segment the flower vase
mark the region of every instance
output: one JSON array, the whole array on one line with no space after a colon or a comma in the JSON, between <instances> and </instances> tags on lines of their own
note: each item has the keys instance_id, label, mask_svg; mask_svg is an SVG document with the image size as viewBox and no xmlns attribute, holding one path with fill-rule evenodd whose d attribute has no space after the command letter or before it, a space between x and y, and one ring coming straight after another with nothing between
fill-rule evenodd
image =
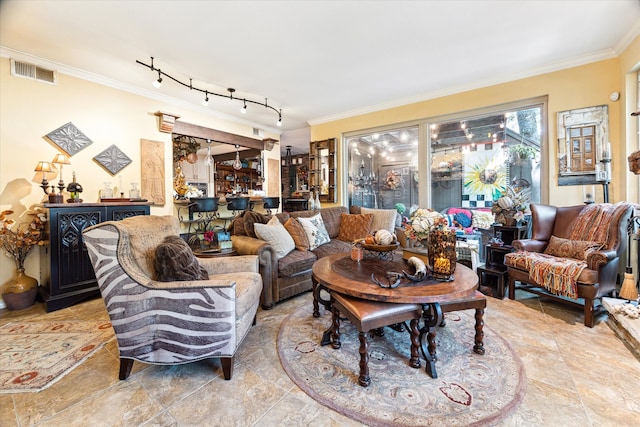
<instances>
[{"instance_id":1,"label":"flower vase","mask_svg":"<svg viewBox=\"0 0 640 427\"><path fill-rule=\"evenodd\" d=\"M505 224L503 225L510 226L514 226L518 223L515 217L516 210L505 210L504 212L503 210Z\"/></svg>"},{"instance_id":2,"label":"flower vase","mask_svg":"<svg viewBox=\"0 0 640 427\"><path fill-rule=\"evenodd\" d=\"M38 286L38 281L34 278L24 274L24 268L17 268L13 278L3 285L0 292L8 310L20 310L29 307L34 304L37 296Z\"/></svg>"},{"instance_id":3,"label":"flower vase","mask_svg":"<svg viewBox=\"0 0 640 427\"><path fill-rule=\"evenodd\" d=\"M457 258L456 247L456 236L454 232L447 228L432 230L429 234L427 251L428 253L429 267L434 278L441 281L449 281L454 279L452 277L456 267Z\"/></svg>"}]
</instances>

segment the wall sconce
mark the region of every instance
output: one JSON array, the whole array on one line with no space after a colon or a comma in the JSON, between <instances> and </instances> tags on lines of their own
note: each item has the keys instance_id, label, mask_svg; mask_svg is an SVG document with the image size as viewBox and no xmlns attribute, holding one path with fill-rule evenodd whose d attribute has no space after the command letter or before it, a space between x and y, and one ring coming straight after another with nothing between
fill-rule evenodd
<instances>
[{"instance_id":1,"label":"wall sconce","mask_svg":"<svg viewBox=\"0 0 640 427\"><path fill-rule=\"evenodd\" d=\"M53 164L59 164L60 166L60 174L59 178L58 187L60 191L61 194L65 186L63 178L63 165L69 165L70 163L69 158L64 154L57 154L52 161Z\"/></svg>"}]
</instances>

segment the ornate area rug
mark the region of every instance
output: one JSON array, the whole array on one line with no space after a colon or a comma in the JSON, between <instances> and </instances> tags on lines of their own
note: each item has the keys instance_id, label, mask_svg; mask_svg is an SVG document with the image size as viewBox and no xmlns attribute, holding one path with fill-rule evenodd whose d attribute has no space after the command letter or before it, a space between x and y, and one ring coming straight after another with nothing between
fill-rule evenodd
<instances>
[{"instance_id":1,"label":"ornate area rug","mask_svg":"<svg viewBox=\"0 0 640 427\"><path fill-rule=\"evenodd\" d=\"M278 339L278 351L281 362L288 376L306 393L320 403L350 418L371 426L450 426L491 425L508 416L518 407L524 395L526 384L526 378L522 362L507 342L485 325L484 330L485 355L473 354L474 330L473 311L454 312L446 314L446 326L437 329L437 379L432 379L425 371L423 359L421 369L411 368L408 363L410 356L410 337L407 331L398 332L384 327L384 336L369 337L369 370L371 385L365 388L358 385L359 365L359 343L357 330L346 320L341 321L341 349L335 350L330 346L319 346L323 331L330 326L331 316L327 313L319 318L312 318L310 307L303 306L291 314L282 324Z\"/></svg>"},{"instance_id":2,"label":"ornate area rug","mask_svg":"<svg viewBox=\"0 0 640 427\"><path fill-rule=\"evenodd\" d=\"M37 392L46 388L61 378L86 359L114 336L113 330L109 322L88 321L84 322L64 321L52 322L14 322L0 327L0 393Z\"/></svg>"}]
</instances>

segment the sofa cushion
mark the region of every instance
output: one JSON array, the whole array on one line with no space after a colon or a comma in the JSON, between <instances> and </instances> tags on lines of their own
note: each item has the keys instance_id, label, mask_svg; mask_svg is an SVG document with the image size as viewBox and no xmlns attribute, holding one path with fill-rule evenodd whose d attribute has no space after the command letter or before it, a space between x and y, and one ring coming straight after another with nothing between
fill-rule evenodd
<instances>
[{"instance_id":1,"label":"sofa cushion","mask_svg":"<svg viewBox=\"0 0 640 427\"><path fill-rule=\"evenodd\" d=\"M304 229L300 223L297 218L289 218L284 224L285 229L289 232L294 241L296 249L300 251L308 251L310 247L308 238Z\"/></svg>"},{"instance_id":2,"label":"sofa cushion","mask_svg":"<svg viewBox=\"0 0 640 427\"><path fill-rule=\"evenodd\" d=\"M395 231L396 217L398 214L395 209L372 209L364 207L360 209L362 214L373 214L373 222L371 226L371 231L377 231L383 229L385 229L392 233Z\"/></svg>"},{"instance_id":3,"label":"sofa cushion","mask_svg":"<svg viewBox=\"0 0 640 427\"><path fill-rule=\"evenodd\" d=\"M255 223L265 224L269 222L270 218L269 216L256 212L251 211L247 211L242 215L242 219L244 224L244 231L246 235L255 238L257 237L254 228Z\"/></svg>"},{"instance_id":4,"label":"sofa cushion","mask_svg":"<svg viewBox=\"0 0 640 427\"><path fill-rule=\"evenodd\" d=\"M570 258L580 260L586 260L588 254L593 251L599 250L603 245L603 243L598 242L575 240L571 240L557 237L552 235L547 246L544 251L545 254L552 255L557 257Z\"/></svg>"},{"instance_id":5,"label":"sofa cushion","mask_svg":"<svg viewBox=\"0 0 640 427\"><path fill-rule=\"evenodd\" d=\"M292 237L289 233L276 217L274 217L266 224L255 223L254 226L255 231L258 238L267 242L274 248L277 257L281 258L285 256L290 252L295 249L295 244Z\"/></svg>"},{"instance_id":6,"label":"sofa cushion","mask_svg":"<svg viewBox=\"0 0 640 427\"><path fill-rule=\"evenodd\" d=\"M512 253L510 254L505 254L504 261L505 266L517 269L525 272L528 274L529 270L527 264L527 260L522 257L516 256L516 253ZM594 270L588 268L584 268L580 274L577 279L578 284L586 284L590 285L594 284L598 282L598 272Z\"/></svg>"},{"instance_id":7,"label":"sofa cushion","mask_svg":"<svg viewBox=\"0 0 640 427\"><path fill-rule=\"evenodd\" d=\"M156 249L155 253L154 266L157 280L162 282L181 281L206 280L209 278L207 271L202 267L186 242L180 236L167 236L163 241Z\"/></svg>"},{"instance_id":8,"label":"sofa cushion","mask_svg":"<svg viewBox=\"0 0 640 427\"><path fill-rule=\"evenodd\" d=\"M355 240L365 238L372 231L371 226L373 222L373 214L341 214L341 220L339 232L337 238L342 241L351 242Z\"/></svg>"},{"instance_id":9,"label":"sofa cushion","mask_svg":"<svg viewBox=\"0 0 640 427\"><path fill-rule=\"evenodd\" d=\"M346 253L350 252L351 248L351 243L336 239L332 239L329 243L326 243L311 251L316 255L318 259L330 255L341 253Z\"/></svg>"},{"instance_id":10,"label":"sofa cushion","mask_svg":"<svg viewBox=\"0 0 640 427\"><path fill-rule=\"evenodd\" d=\"M313 252L295 250L278 260L278 266L279 276L284 277L290 277L310 270L317 259L317 257Z\"/></svg>"},{"instance_id":11,"label":"sofa cushion","mask_svg":"<svg viewBox=\"0 0 640 427\"><path fill-rule=\"evenodd\" d=\"M328 233L326 229L321 215L319 213L309 218L305 218L301 217L297 218L304 229L309 243L309 249L312 250L330 241Z\"/></svg>"}]
</instances>

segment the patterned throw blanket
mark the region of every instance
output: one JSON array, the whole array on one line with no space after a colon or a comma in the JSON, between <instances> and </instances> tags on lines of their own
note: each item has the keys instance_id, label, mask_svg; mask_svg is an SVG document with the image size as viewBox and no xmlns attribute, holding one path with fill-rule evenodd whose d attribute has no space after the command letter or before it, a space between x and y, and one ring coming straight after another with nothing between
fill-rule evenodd
<instances>
[{"instance_id":1,"label":"patterned throw blanket","mask_svg":"<svg viewBox=\"0 0 640 427\"><path fill-rule=\"evenodd\" d=\"M538 285L543 287L553 294L577 299L577 279L587 265L585 261L557 257L540 253L522 252L510 255L516 259L524 259L530 278ZM628 209L629 205L624 203L616 204L592 204L587 206L582 210L574 224L568 239L599 242L605 242L605 249L610 245L608 232L611 221L614 221Z\"/></svg>"}]
</instances>

